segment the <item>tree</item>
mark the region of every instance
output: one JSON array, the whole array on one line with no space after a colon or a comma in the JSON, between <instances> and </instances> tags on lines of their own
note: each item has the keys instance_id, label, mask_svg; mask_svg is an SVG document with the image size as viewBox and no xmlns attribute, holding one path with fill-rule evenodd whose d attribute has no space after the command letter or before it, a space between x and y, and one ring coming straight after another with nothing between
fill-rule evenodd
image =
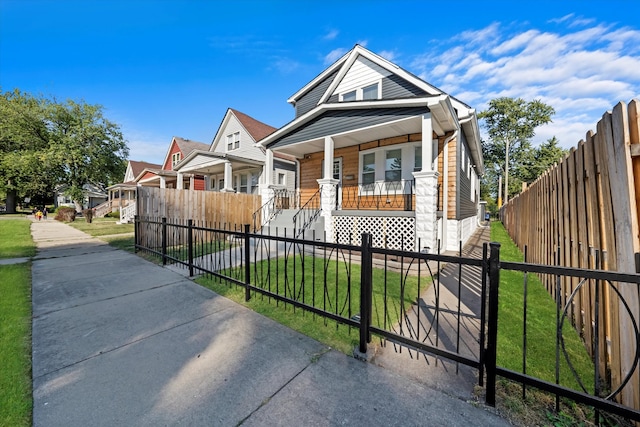
<instances>
[{"instance_id":1,"label":"tree","mask_svg":"<svg viewBox=\"0 0 640 427\"><path fill-rule=\"evenodd\" d=\"M58 184L65 185L65 194L72 198L78 210L82 209L82 202L84 198L84 185L89 184L101 184L108 185L120 181L125 172L128 149L119 126L106 119L103 115L102 106L68 100L64 103L52 103L48 105L46 117L48 127L50 131L49 152L50 158L58 167Z\"/></svg>"},{"instance_id":2,"label":"tree","mask_svg":"<svg viewBox=\"0 0 640 427\"><path fill-rule=\"evenodd\" d=\"M41 196L52 192L51 170L52 164L48 159L47 152L49 133L44 120L44 106L47 101L16 90L0 95L0 167L0 190L6 194L8 212L15 212L18 199L27 196Z\"/></svg>"},{"instance_id":3,"label":"tree","mask_svg":"<svg viewBox=\"0 0 640 427\"><path fill-rule=\"evenodd\" d=\"M509 195L519 192L518 181L521 185L521 179L510 182L510 170L517 170L533 162L530 139L535 135L535 128L539 126L550 122L552 115L556 113L553 108L538 100L527 102L520 98L516 99L505 97L490 100L488 110L479 113L478 117L483 120L490 138L489 142L483 141L483 152L487 165L488 178L497 184L497 179L501 174L504 178L504 186L505 204L508 200Z\"/></svg>"},{"instance_id":4,"label":"tree","mask_svg":"<svg viewBox=\"0 0 640 427\"><path fill-rule=\"evenodd\" d=\"M0 190L7 194L7 211L15 212L16 198L21 197L34 197L51 194L54 188L64 184L66 191L80 210L84 197L83 186L88 183L107 185L119 181L125 172L128 149L119 127L105 118L100 105L91 105L70 100L62 103L16 91L3 93L0 98Z\"/></svg>"}]
</instances>

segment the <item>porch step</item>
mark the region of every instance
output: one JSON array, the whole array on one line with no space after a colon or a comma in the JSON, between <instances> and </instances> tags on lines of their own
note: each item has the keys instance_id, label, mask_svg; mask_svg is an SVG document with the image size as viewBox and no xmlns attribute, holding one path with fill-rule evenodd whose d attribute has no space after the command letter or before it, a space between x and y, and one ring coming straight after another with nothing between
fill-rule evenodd
<instances>
[{"instance_id":1,"label":"porch step","mask_svg":"<svg viewBox=\"0 0 640 427\"><path fill-rule=\"evenodd\" d=\"M270 222L267 226L263 227L263 233L266 234L282 236L291 237L296 237L295 234L293 218L298 211L297 209L285 209ZM299 236L299 238L308 240L313 239L314 235L313 231L315 231L316 240L323 240L323 219L320 217L305 231L304 236Z\"/></svg>"}]
</instances>

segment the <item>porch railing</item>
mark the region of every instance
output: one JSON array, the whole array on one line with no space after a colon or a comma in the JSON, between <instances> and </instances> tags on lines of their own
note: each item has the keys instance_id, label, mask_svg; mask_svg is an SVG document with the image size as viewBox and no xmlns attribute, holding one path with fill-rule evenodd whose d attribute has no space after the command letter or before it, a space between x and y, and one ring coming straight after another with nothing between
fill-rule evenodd
<instances>
[{"instance_id":1,"label":"porch railing","mask_svg":"<svg viewBox=\"0 0 640 427\"><path fill-rule=\"evenodd\" d=\"M297 192L284 189L279 189L275 191L274 196L261 206L258 210L253 213L253 231L256 231L260 229L271 221L285 209L293 209L299 207L299 196Z\"/></svg>"},{"instance_id":2,"label":"porch railing","mask_svg":"<svg viewBox=\"0 0 640 427\"><path fill-rule=\"evenodd\" d=\"M379 181L367 184L341 185L339 193L342 196L338 198L338 209L347 210L392 210L411 211L415 210L415 180L387 181Z\"/></svg>"},{"instance_id":3,"label":"porch railing","mask_svg":"<svg viewBox=\"0 0 640 427\"><path fill-rule=\"evenodd\" d=\"M104 217L104 216L112 211L112 200L108 200L93 208L94 210L94 216L97 217Z\"/></svg>"},{"instance_id":4,"label":"porch railing","mask_svg":"<svg viewBox=\"0 0 640 427\"><path fill-rule=\"evenodd\" d=\"M131 203L122 207L120 210L120 223L128 223L133 222L135 217L137 213L137 204L135 203Z\"/></svg>"},{"instance_id":5,"label":"porch railing","mask_svg":"<svg viewBox=\"0 0 640 427\"><path fill-rule=\"evenodd\" d=\"M295 231L295 236L298 237L304 234L304 233L313 223L317 219L321 212L321 189L319 188L300 209L294 216L293 220Z\"/></svg>"}]
</instances>

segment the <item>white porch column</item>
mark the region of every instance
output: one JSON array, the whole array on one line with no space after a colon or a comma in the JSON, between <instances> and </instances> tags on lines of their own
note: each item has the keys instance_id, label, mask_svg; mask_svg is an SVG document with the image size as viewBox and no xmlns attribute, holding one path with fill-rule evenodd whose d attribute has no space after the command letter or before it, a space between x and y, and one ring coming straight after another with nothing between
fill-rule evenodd
<instances>
[{"instance_id":1,"label":"white porch column","mask_svg":"<svg viewBox=\"0 0 640 427\"><path fill-rule=\"evenodd\" d=\"M232 192L234 191L233 186L233 172L232 165L230 161L226 160L224 164L224 188L220 191L225 192Z\"/></svg>"},{"instance_id":2,"label":"white porch column","mask_svg":"<svg viewBox=\"0 0 640 427\"><path fill-rule=\"evenodd\" d=\"M160 180L160 188L166 188L166 181L164 176L159 176Z\"/></svg>"},{"instance_id":3,"label":"white porch column","mask_svg":"<svg viewBox=\"0 0 640 427\"><path fill-rule=\"evenodd\" d=\"M332 137L325 137L324 144L324 163L323 178L318 180L321 196L320 206L321 210L321 215L324 220L324 229L326 237L326 241L330 242L334 242L334 235L332 211L336 210L337 192L338 190L337 185L339 181L333 177L334 143Z\"/></svg>"},{"instance_id":4,"label":"white porch column","mask_svg":"<svg viewBox=\"0 0 640 427\"><path fill-rule=\"evenodd\" d=\"M421 144L422 152L422 172L434 170L433 163L434 156L433 149L433 128L431 118L431 113L425 113L422 117L422 146Z\"/></svg>"},{"instance_id":5,"label":"white porch column","mask_svg":"<svg viewBox=\"0 0 640 427\"><path fill-rule=\"evenodd\" d=\"M189 181L189 188L190 190L194 190L195 188L195 175L193 174L191 174Z\"/></svg>"},{"instance_id":6,"label":"white porch column","mask_svg":"<svg viewBox=\"0 0 640 427\"><path fill-rule=\"evenodd\" d=\"M416 233L416 250L420 251L426 250L430 253L435 253L437 250L437 185L439 173L433 168L433 129L430 113L425 113L422 119L422 171L413 173L415 181L415 197Z\"/></svg>"},{"instance_id":7,"label":"white porch column","mask_svg":"<svg viewBox=\"0 0 640 427\"><path fill-rule=\"evenodd\" d=\"M324 140L324 162L323 179L333 179L333 172L334 150L334 142L332 138L327 136Z\"/></svg>"},{"instance_id":8,"label":"white porch column","mask_svg":"<svg viewBox=\"0 0 640 427\"><path fill-rule=\"evenodd\" d=\"M263 183L267 185L273 184L273 176L274 164L273 151L270 149L266 149L266 156L263 173L264 175L264 179Z\"/></svg>"},{"instance_id":9,"label":"white porch column","mask_svg":"<svg viewBox=\"0 0 640 427\"><path fill-rule=\"evenodd\" d=\"M178 172L177 175L176 188L179 189L183 189L183 173Z\"/></svg>"},{"instance_id":10,"label":"white porch column","mask_svg":"<svg viewBox=\"0 0 640 427\"><path fill-rule=\"evenodd\" d=\"M211 189L211 184L210 175L205 175L203 176L204 180L204 190L206 191L210 191Z\"/></svg>"}]
</instances>

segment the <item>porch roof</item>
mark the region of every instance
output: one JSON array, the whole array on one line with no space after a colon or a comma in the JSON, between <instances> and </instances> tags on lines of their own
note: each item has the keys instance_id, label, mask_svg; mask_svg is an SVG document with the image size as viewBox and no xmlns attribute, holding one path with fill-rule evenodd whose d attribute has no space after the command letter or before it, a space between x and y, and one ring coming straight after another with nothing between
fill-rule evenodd
<instances>
[{"instance_id":1,"label":"porch roof","mask_svg":"<svg viewBox=\"0 0 640 427\"><path fill-rule=\"evenodd\" d=\"M337 148L398 135L422 132L422 115L428 112L432 114L434 131L440 136L459 127L457 116L447 95L438 96L386 101L371 101L343 102L332 104L322 104L260 141L259 144L276 151L282 151L300 158L308 153L323 150L324 136L331 136ZM330 127L329 122L333 122Z\"/></svg>"},{"instance_id":2,"label":"porch roof","mask_svg":"<svg viewBox=\"0 0 640 427\"><path fill-rule=\"evenodd\" d=\"M225 162L230 161L234 170L240 170L250 168L261 167L265 163L259 161L226 153L197 150L192 152L180 162L173 167L176 171L182 173L193 173L206 174L223 173Z\"/></svg>"}]
</instances>

